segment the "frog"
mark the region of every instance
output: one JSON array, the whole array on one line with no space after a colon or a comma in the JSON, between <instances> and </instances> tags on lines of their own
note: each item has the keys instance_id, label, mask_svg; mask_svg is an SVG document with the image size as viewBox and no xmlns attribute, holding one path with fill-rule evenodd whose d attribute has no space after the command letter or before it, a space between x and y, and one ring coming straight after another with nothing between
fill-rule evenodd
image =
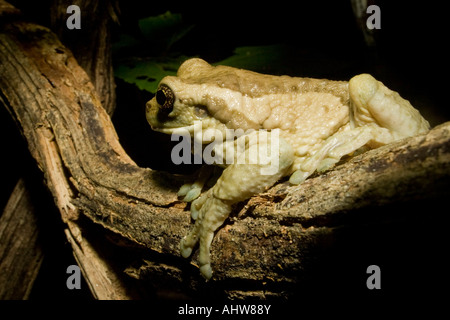
<instances>
[{"instance_id":1,"label":"frog","mask_svg":"<svg viewBox=\"0 0 450 320\"><path fill-rule=\"evenodd\" d=\"M299 185L314 173L320 174L331 169L344 158L400 140L427 132L430 128L429 123L411 103L367 73L358 74L347 81L264 74L223 65L213 65L200 58L191 58L181 64L176 75L166 76L160 82L155 96L146 103L146 118L153 130L172 135L184 134L203 147L214 144L214 155L221 155L222 160L232 153L231 161L211 162L224 169L213 186L203 192L208 175L206 171L200 172L198 181L181 186L179 194L190 206L191 217L195 222L191 230L180 242L180 255L188 259L198 244L198 263L201 275L208 280L213 276L210 254L211 246L215 233L229 217L234 205L265 191L283 179L294 185ZM269 150L264 161L242 161L263 150ZM226 138L229 130L240 130L241 134ZM216 135L205 134L213 129Z\"/></svg>"}]
</instances>

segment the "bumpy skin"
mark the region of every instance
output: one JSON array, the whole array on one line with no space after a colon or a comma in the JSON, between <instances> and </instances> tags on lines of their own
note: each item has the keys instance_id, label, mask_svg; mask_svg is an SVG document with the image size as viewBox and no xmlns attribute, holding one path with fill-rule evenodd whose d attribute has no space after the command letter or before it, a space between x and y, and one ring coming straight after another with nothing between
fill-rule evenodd
<instances>
[{"instance_id":1,"label":"bumpy skin","mask_svg":"<svg viewBox=\"0 0 450 320\"><path fill-rule=\"evenodd\" d=\"M241 129L245 131L244 135L234 140L214 141L215 154L225 157L233 150L234 162L230 164L221 164L225 169L214 186L198 198L208 175L203 173L195 184L182 186L179 194L185 196L185 201L192 201L191 214L195 222L194 229L181 241L181 254L188 258L196 244L200 242L199 262L202 275L208 279L212 276L210 261L210 246L215 232L226 220L233 205L267 189L283 177L290 176L289 182L299 184L314 172L328 170L343 157L356 151L381 146L400 139L429 131L429 124L411 104L368 74L357 75L348 82L266 75L224 66L212 66L200 59L190 59L181 65L176 77L168 76L161 81L159 90L155 97L147 103L146 115L152 129L169 134L189 132L194 140L207 144L213 140L204 134L209 129L214 129L226 136L226 129ZM249 163L243 159L258 153L259 148L272 146L276 140L276 152L271 149L269 160L265 162ZM202 132L194 136L194 121L201 121ZM243 146L241 154L234 152Z\"/></svg>"}]
</instances>

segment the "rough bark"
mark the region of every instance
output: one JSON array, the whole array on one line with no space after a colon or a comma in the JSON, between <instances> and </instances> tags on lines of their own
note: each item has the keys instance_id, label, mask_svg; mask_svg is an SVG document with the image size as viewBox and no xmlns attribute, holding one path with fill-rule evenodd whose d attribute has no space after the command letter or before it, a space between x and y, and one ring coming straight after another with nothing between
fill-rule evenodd
<instances>
[{"instance_id":1,"label":"rough bark","mask_svg":"<svg viewBox=\"0 0 450 320\"><path fill-rule=\"evenodd\" d=\"M28 298L43 259L43 252L41 243L39 237L39 231L35 209L23 179L20 179L14 189L0 219L0 300L22 300Z\"/></svg>"},{"instance_id":2,"label":"rough bark","mask_svg":"<svg viewBox=\"0 0 450 320\"><path fill-rule=\"evenodd\" d=\"M309 266L321 251L334 246L343 226L399 219L401 215L391 217L388 213L361 209L375 207L385 204L433 199L448 194L450 167L450 123L439 126L425 135L410 138L360 155L324 174L310 178L300 186L291 186L286 182L279 183L267 192L254 197L236 207L231 217L217 233L212 245L213 280L205 284L196 267L196 254L192 260L181 259L179 251L179 242L192 225L187 205L177 199L176 192L182 181L182 177L137 166L127 155L120 145L112 124L86 74L71 54L48 29L15 19L9 8L2 4L0 8L2 19L0 35L0 84L1 100L19 124L28 142L30 151L42 171L63 219L69 226L68 231L74 247L83 243L83 230L76 224L85 216L96 224L145 249L135 256L136 261L145 258L141 265L130 267L125 272L136 278L149 280L155 285L189 288L194 291L204 289L221 291L228 297L252 297L261 298L288 294L306 276Z\"/></svg>"},{"instance_id":3,"label":"rough bark","mask_svg":"<svg viewBox=\"0 0 450 320\"><path fill-rule=\"evenodd\" d=\"M80 65L88 74L100 98L102 105L110 116L112 115L115 108L116 97L115 92L114 71L113 71L111 47L111 26L117 19L116 13L117 9L117 4L115 0L81 0L71 1L68 5L68 1L54 0L50 8L51 16L51 26L58 36L62 43L66 44L72 52ZM76 5L80 8L82 25L81 29L75 29L71 30L66 27L66 21L70 14L67 13L67 8L69 4Z\"/></svg>"}]
</instances>

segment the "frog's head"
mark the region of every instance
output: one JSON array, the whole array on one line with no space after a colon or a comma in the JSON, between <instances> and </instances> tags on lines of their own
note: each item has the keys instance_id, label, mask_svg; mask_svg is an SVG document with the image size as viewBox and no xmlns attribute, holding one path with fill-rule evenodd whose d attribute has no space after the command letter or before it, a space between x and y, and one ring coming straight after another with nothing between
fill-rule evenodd
<instances>
[{"instance_id":1,"label":"frog's head","mask_svg":"<svg viewBox=\"0 0 450 320\"><path fill-rule=\"evenodd\" d=\"M244 110L243 106L250 104L244 100L248 97L248 93L243 91L243 87L248 86L250 72L242 71L236 72L237 69L224 66L212 66L202 59L193 58L186 61L181 65L176 76L167 76L161 80L155 97L146 104L146 116L149 123L154 130L169 134L176 133L180 130L193 132L194 122L201 121L203 129L212 128L222 130L226 127L230 128L255 129L259 128L259 124L249 117L250 113Z\"/></svg>"},{"instance_id":2,"label":"frog's head","mask_svg":"<svg viewBox=\"0 0 450 320\"><path fill-rule=\"evenodd\" d=\"M211 98L211 84L207 78L209 69L215 69L211 65L200 59L190 59L181 65L176 76L168 76L162 79L154 98L147 102L146 107L146 117L153 130L169 134L176 133L182 129L185 133L187 129L192 134L195 122L202 121L202 128L215 128L224 126L209 113L208 106L215 102Z\"/></svg>"}]
</instances>

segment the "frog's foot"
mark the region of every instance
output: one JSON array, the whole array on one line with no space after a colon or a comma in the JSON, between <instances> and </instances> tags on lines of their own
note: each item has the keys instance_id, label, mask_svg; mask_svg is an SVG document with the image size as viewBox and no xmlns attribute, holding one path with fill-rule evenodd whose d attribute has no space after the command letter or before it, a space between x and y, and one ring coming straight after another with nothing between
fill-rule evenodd
<instances>
[{"instance_id":1,"label":"frog's foot","mask_svg":"<svg viewBox=\"0 0 450 320\"><path fill-rule=\"evenodd\" d=\"M301 169L294 171L292 175L290 176L289 181L290 183L294 185L298 185L304 182L314 171L311 166L310 170L309 171L305 171ZM320 173L324 172L330 169L338 162L339 162L339 159L333 158L328 158L330 157L320 160L316 160L317 166L315 170Z\"/></svg>"},{"instance_id":2,"label":"frog's foot","mask_svg":"<svg viewBox=\"0 0 450 320\"><path fill-rule=\"evenodd\" d=\"M331 158L326 158L322 160L321 160L317 168L317 171L321 173L326 171L332 168L338 161L339 163L339 159Z\"/></svg>"},{"instance_id":3,"label":"frog's foot","mask_svg":"<svg viewBox=\"0 0 450 320\"><path fill-rule=\"evenodd\" d=\"M310 172L304 171L300 169L298 170L297 170L290 176L289 181L291 184L298 185L304 182L312 173L313 172Z\"/></svg>"},{"instance_id":4,"label":"frog's foot","mask_svg":"<svg viewBox=\"0 0 450 320\"><path fill-rule=\"evenodd\" d=\"M294 184L300 183L315 171L323 172L333 167L341 158L358 150L370 142L377 145L383 145L392 142L394 139L391 132L387 128L382 128L374 124L371 124L337 133L326 140L318 150L301 165L300 169L295 172L291 177L290 182Z\"/></svg>"},{"instance_id":5,"label":"frog's foot","mask_svg":"<svg viewBox=\"0 0 450 320\"><path fill-rule=\"evenodd\" d=\"M193 201L191 205L191 216L193 220L197 220L198 217L201 209L208 198L208 193Z\"/></svg>"},{"instance_id":6,"label":"frog's foot","mask_svg":"<svg viewBox=\"0 0 450 320\"><path fill-rule=\"evenodd\" d=\"M201 201L199 204L200 199L202 202L206 201L207 195L208 197L209 192L198 199L194 201L191 205L191 216L196 222L193 228L190 233L181 240L180 245L181 254L184 258L188 258L191 254L195 246L198 242L201 229L201 222L204 218L198 219L201 209L202 205Z\"/></svg>"},{"instance_id":7,"label":"frog's foot","mask_svg":"<svg viewBox=\"0 0 450 320\"><path fill-rule=\"evenodd\" d=\"M186 258L190 256L195 245L200 242L199 256L198 260L201 274L207 279L212 278L212 270L210 264L210 248L214 235L215 230L221 226L228 216L231 211L231 205L226 201L221 200L213 196L211 189L206 194L192 203L196 208L198 215L196 222L193 229L187 236L183 238L180 244L181 255Z\"/></svg>"},{"instance_id":8,"label":"frog's foot","mask_svg":"<svg viewBox=\"0 0 450 320\"><path fill-rule=\"evenodd\" d=\"M326 157L320 161L317 167L316 171L320 173L322 173L329 170L334 167L334 165L340 161L345 154L346 150L341 151L340 153L338 149L332 153L334 157ZM369 150L370 148L369 148L365 146L353 151L349 154L350 156L354 157L365 152ZM364 142L359 142L362 143Z\"/></svg>"},{"instance_id":9,"label":"frog's foot","mask_svg":"<svg viewBox=\"0 0 450 320\"><path fill-rule=\"evenodd\" d=\"M189 184L184 184L179 190L177 195L180 197L184 196L183 201L187 202L191 202L199 197L204 186L206 182L211 174L212 170L210 166L203 166L200 170L197 180L193 183Z\"/></svg>"}]
</instances>

